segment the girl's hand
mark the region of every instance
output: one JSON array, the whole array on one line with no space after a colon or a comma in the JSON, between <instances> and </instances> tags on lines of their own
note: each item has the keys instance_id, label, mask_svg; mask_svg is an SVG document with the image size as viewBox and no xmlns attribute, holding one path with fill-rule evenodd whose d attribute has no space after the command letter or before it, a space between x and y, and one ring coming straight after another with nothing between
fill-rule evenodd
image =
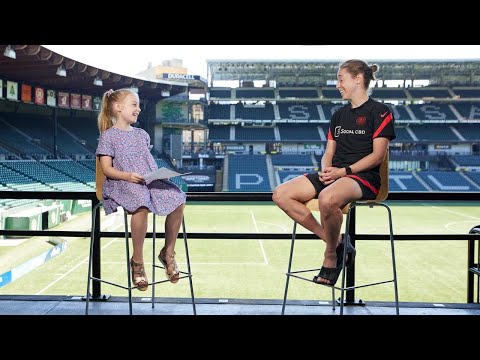
<instances>
[{"instance_id":1,"label":"girl's hand","mask_svg":"<svg viewBox=\"0 0 480 360\"><path fill-rule=\"evenodd\" d=\"M127 181L134 183L143 184L145 181L143 177L139 174L135 172L131 172L127 174L129 175L128 176Z\"/></svg>"}]
</instances>

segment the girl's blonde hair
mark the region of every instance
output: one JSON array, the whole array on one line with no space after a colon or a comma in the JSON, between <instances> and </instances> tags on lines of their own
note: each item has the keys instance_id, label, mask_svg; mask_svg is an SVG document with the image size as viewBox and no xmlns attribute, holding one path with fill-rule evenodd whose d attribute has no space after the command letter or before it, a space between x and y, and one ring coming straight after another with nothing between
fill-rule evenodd
<instances>
[{"instance_id":1,"label":"girl's blonde hair","mask_svg":"<svg viewBox=\"0 0 480 360\"><path fill-rule=\"evenodd\" d=\"M116 121L116 112L113 107L114 103L122 102L129 93L131 93L138 97L138 94L131 89L126 88L116 89L115 91L111 89L107 91L103 94L101 110L98 116L98 126L100 133L102 133L113 126Z\"/></svg>"}]
</instances>

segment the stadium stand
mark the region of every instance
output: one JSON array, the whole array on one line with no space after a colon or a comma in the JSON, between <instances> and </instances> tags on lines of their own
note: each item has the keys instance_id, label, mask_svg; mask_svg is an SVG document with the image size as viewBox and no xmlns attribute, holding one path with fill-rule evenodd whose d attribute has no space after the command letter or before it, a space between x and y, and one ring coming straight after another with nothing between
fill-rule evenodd
<instances>
[{"instance_id":1,"label":"stadium stand","mask_svg":"<svg viewBox=\"0 0 480 360\"><path fill-rule=\"evenodd\" d=\"M261 155L230 155L228 165L228 191L236 192L241 191L257 192L260 191L271 191L267 166L266 157Z\"/></svg>"},{"instance_id":2,"label":"stadium stand","mask_svg":"<svg viewBox=\"0 0 480 360\"><path fill-rule=\"evenodd\" d=\"M161 117L157 117L155 104L163 98L159 93L165 88L156 89L140 85L140 97L153 100L148 111L142 111L142 116L150 116L140 121L156 143L152 152L159 166L174 168L178 166L198 173L198 180L203 177L210 184L215 182L228 191L271 191L274 186L295 174L301 174L306 167L316 168L323 153L328 135L329 120L335 111L346 104L330 80L335 80L337 63L319 62L318 70L320 77L305 64L304 73L287 73L293 69L302 68L303 64L290 67L287 63L265 65L265 74L261 73L262 66L245 66L230 69L231 63L209 68L219 80L235 80L239 87L219 85L214 81L205 90L205 97L201 103L207 120L206 126L185 123L194 116L182 116L181 121L163 126ZM436 76L441 63L429 68L433 86L407 86L403 77L403 86L390 87L378 84L372 88L372 97L389 104L395 116L397 138L393 141L391 151L392 191L440 191L454 187L468 191L477 191L480 166L477 159L480 151L480 89L476 75L462 80L460 72L443 78L444 84ZM97 113L93 107L89 110L47 105L37 106L34 102L4 99L0 103L0 168L5 176L0 184L7 189L32 188L89 191L93 187L94 155L98 140ZM92 101L107 87L112 87L122 76L110 74L102 89L89 85L83 80L70 79L70 88L56 78L53 84L39 82L40 86L70 93L92 93ZM185 88L169 84L171 99L185 92ZM383 63L383 69L409 68L407 64ZM174 162L169 161L178 147L182 149ZM37 60L47 69L57 69L47 62ZM172 180L185 187L186 183L179 178ZM7 79L10 75L6 69L2 76ZM259 85L254 82L260 80L264 82ZM187 111L193 115L193 107Z\"/></svg>"},{"instance_id":3,"label":"stadium stand","mask_svg":"<svg viewBox=\"0 0 480 360\"><path fill-rule=\"evenodd\" d=\"M393 169L404 169L392 172L392 191L447 191L452 188L461 191L478 191L475 181L466 174L455 173L455 170L471 170L478 167L477 161L468 158L479 148L480 128L477 123L466 123L462 121L478 121L480 117L480 103L455 102L459 96L475 97L480 94L480 89L438 87L398 88L374 87L371 95L390 104L396 119L396 138L393 142L391 164ZM235 154L256 154L264 157L268 165L270 155L275 153L294 154L315 154L319 162L327 138L329 119L337 109L345 105L334 87L307 87L263 89L242 88L222 89L222 100L231 104L211 104L211 115L209 126L209 139L212 148L220 149L234 142ZM284 165L301 167L304 163L298 158L295 163L284 164L278 155L271 155L271 162L275 180L270 189L277 184L304 173L304 169L280 168ZM258 191L259 184L235 186L233 172L242 177L238 158L230 156L228 164L228 191ZM243 98L256 102L253 104L237 103L240 93ZM416 160L405 161L405 156L416 156ZM263 180L262 185L268 187L267 182ZM291 102L292 98L303 102ZM438 99L450 102L434 102ZM466 156L465 161L457 156ZM229 92L232 96L227 98Z\"/></svg>"}]
</instances>

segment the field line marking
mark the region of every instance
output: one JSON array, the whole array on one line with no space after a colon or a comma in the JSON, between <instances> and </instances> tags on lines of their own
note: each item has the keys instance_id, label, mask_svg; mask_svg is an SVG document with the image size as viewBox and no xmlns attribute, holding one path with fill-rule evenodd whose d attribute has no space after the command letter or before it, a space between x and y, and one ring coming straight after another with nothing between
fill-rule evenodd
<instances>
[{"instance_id":1,"label":"field line marking","mask_svg":"<svg viewBox=\"0 0 480 360\"><path fill-rule=\"evenodd\" d=\"M283 232L287 232L288 230L286 226L285 228L285 226L274 223L268 222L258 221L258 224L263 224L271 226L280 228Z\"/></svg>"},{"instance_id":2,"label":"field line marking","mask_svg":"<svg viewBox=\"0 0 480 360\"><path fill-rule=\"evenodd\" d=\"M443 207L435 206L431 205L430 207L435 209L436 210L440 210L442 211L451 213L465 218L466 217L476 220L480 220L480 218L465 214L451 210L442 208Z\"/></svg>"},{"instance_id":3,"label":"field line marking","mask_svg":"<svg viewBox=\"0 0 480 360\"><path fill-rule=\"evenodd\" d=\"M41 295L42 293L62 279L75 270L81 265L86 262L88 262L88 255L87 257L80 261L79 261L77 265L76 265L68 271L55 280L45 287L35 294L36 295ZM103 246L102 245L102 250L109 246L111 243L115 242L115 239L112 239L112 240ZM116 230L120 225L116 225L114 229Z\"/></svg>"},{"instance_id":4,"label":"field line marking","mask_svg":"<svg viewBox=\"0 0 480 360\"><path fill-rule=\"evenodd\" d=\"M35 294L35 295L39 295L43 293L46 290L61 280L69 274L78 268L79 266L88 261L88 257L87 257L81 261L76 265L58 278L45 287ZM102 247L102 249L103 249L115 240L111 240L111 241Z\"/></svg>"},{"instance_id":5,"label":"field line marking","mask_svg":"<svg viewBox=\"0 0 480 360\"><path fill-rule=\"evenodd\" d=\"M263 262L191 262L191 264L198 265L216 265L214 266L223 265L229 266L232 265L260 265L262 266L267 265ZM102 264L107 265L120 265L125 263L123 262L115 262L111 261L113 262L102 262ZM152 262L145 261L144 264L147 265L151 266ZM177 261L177 264L182 265L186 265L186 263Z\"/></svg>"},{"instance_id":6,"label":"field line marking","mask_svg":"<svg viewBox=\"0 0 480 360\"><path fill-rule=\"evenodd\" d=\"M453 233L458 234L458 230L454 230L450 229L450 227L454 227L455 225L464 224L472 224L472 222L474 220L462 220L460 221L456 221L450 222L444 225L444 228L447 230L452 232ZM475 223L473 223L474 224L470 226L475 226Z\"/></svg>"},{"instance_id":7,"label":"field line marking","mask_svg":"<svg viewBox=\"0 0 480 360\"><path fill-rule=\"evenodd\" d=\"M264 249L263 243L261 239L257 240L259 241L260 246L264 260L265 264L269 265L268 264L268 260ZM250 210L251 218L252 216L252 221L253 221L256 233L259 233L259 231L255 217L252 210Z\"/></svg>"}]
</instances>

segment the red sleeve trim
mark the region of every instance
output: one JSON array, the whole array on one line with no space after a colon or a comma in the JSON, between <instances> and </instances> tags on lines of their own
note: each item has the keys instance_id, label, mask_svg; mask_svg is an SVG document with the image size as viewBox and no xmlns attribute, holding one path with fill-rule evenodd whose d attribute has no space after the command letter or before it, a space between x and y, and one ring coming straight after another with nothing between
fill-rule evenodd
<instances>
[{"instance_id":1,"label":"red sleeve trim","mask_svg":"<svg viewBox=\"0 0 480 360\"><path fill-rule=\"evenodd\" d=\"M331 131L329 128L328 135L328 140L333 140L333 137L331 133Z\"/></svg>"},{"instance_id":2,"label":"red sleeve trim","mask_svg":"<svg viewBox=\"0 0 480 360\"><path fill-rule=\"evenodd\" d=\"M380 125L378 129L374 133L372 138L376 138L389 122L392 121L393 116L391 112L384 120Z\"/></svg>"}]
</instances>

